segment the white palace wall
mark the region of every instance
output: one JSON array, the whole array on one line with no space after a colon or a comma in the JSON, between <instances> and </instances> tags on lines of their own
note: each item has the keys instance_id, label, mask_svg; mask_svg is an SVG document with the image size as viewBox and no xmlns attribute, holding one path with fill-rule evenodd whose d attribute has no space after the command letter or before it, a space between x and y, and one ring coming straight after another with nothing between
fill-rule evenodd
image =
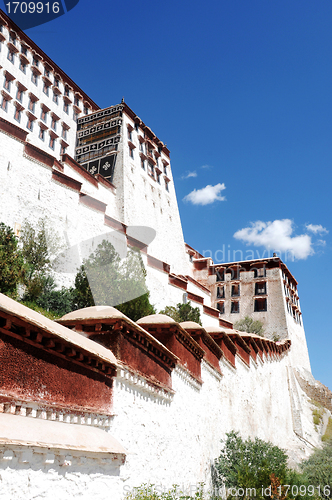
<instances>
[{"instance_id":1,"label":"white palace wall","mask_svg":"<svg viewBox=\"0 0 332 500\"><path fill-rule=\"evenodd\" d=\"M235 369L226 362L221 362L222 376L203 361L202 366L202 386L179 366L173 371L172 384L174 395L167 394L161 395L141 377L120 368L114 384L113 409L109 432L126 449L126 459L124 464L115 456L108 458L101 454L49 449L0 443L0 467L2 483L0 498L30 499L76 499L90 500L92 496L98 500L122 500L126 492L144 483L150 483L167 488L175 484L187 489L198 486L198 482L204 482L207 489L211 486L211 465L219 454L227 431L236 430L244 437L261 437L287 450L292 458L298 459L308 455L310 447L304 440L300 440L294 433L288 378L289 355L285 354L280 360L266 358L264 363L250 363L250 369L237 356ZM68 423L64 426L80 425ZM32 417L18 417L24 420Z\"/></svg>"}]
</instances>

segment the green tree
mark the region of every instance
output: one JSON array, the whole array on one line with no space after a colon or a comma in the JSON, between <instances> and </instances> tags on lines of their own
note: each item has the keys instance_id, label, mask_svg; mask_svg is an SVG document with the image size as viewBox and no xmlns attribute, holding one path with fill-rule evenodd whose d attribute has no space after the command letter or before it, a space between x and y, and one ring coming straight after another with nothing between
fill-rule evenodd
<instances>
[{"instance_id":1,"label":"green tree","mask_svg":"<svg viewBox=\"0 0 332 500\"><path fill-rule=\"evenodd\" d=\"M263 325L262 321L257 320L253 320L251 317L247 316L244 319L240 320L233 325L235 329L249 333L254 333L261 336L264 336Z\"/></svg>"},{"instance_id":2,"label":"green tree","mask_svg":"<svg viewBox=\"0 0 332 500\"><path fill-rule=\"evenodd\" d=\"M16 299L17 293L17 285L23 280L25 271L24 261L22 253L18 247L18 241L12 229L3 223L0 223L0 292Z\"/></svg>"},{"instance_id":3,"label":"green tree","mask_svg":"<svg viewBox=\"0 0 332 500\"><path fill-rule=\"evenodd\" d=\"M174 306L166 306L164 310L160 311L160 314L164 314L169 316L177 322L192 321L202 325L200 315L200 311L198 307L192 307L190 301L185 304L178 303L176 307Z\"/></svg>"},{"instance_id":4,"label":"green tree","mask_svg":"<svg viewBox=\"0 0 332 500\"><path fill-rule=\"evenodd\" d=\"M44 293L48 293L55 288L55 283L51 275L52 271L51 266L51 260L52 256L59 248L58 239L54 232L47 229L45 220L40 219L34 228L27 220L23 222L20 241L22 245L22 252L26 265L26 272L24 278L25 291L24 300L34 301Z\"/></svg>"},{"instance_id":5,"label":"green tree","mask_svg":"<svg viewBox=\"0 0 332 500\"><path fill-rule=\"evenodd\" d=\"M109 305L115 307L134 321L146 315L153 314L155 310L149 301L149 292L146 286L146 271L139 251L134 249L129 249L127 253L127 257L122 261L111 243L105 239L88 258L84 260L83 264L79 269L75 279L75 291L78 307L88 307L94 305Z\"/></svg>"},{"instance_id":6,"label":"green tree","mask_svg":"<svg viewBox=\"0 0 332 500\"><path fill-rule=\"evenodd\" d=\"M324 444L323 448L315 450L308 460L302 462L301 469L308 478L309 484L315 486L316 492L319 491L319 496L327 500L332 498L332 439Z\"/></svg>"},{"instance_id":7,"label":"green tree","mask_svg":"<svg viewBox=\"0 0 332 500\"><path fill-rule=\"evenodd\" d=\"M287 455L282 449L258 438L243 440L237 432L233 431L227 434L227 439L219 457L215 462L214 473L214 480L216 488L222 488L223 484L227 488L244 489L244 495L238 495L242 498L249 497L265 498L262 488L267 489L271 484L271 479L272 473L283 485L287 475Z\"/></svg>"}]
</instances>

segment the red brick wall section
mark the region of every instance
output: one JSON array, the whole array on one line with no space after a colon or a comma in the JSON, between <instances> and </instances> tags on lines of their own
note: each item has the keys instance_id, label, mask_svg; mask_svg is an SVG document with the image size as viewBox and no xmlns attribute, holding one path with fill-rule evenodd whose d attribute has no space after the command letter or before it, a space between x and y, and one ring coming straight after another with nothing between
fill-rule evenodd
<instances>
[{"instance_id":1,"label":"red brick wall section","mask_svg":"<svg viewBox=\"0 0 332 500\"><path fill-rule=\"evenodd\" d=\"M36 147L30 144L25 144L24 153L28 156L51 168L53 167L55 160L55 158L47 153Z\"/></svg>"},{"instance_id":2,"label":"red brick wall section","mask_svg":"<svg viewBox=\"0 0 332 500\"><path fill-rule=\"evenodd\" d=\"M26 141L26 139L28 132L26 132L22 129L2 118L0 118L0 130L15 138L24 142Z\"/></svg>"},{"instance_id":3,"label":"red brick wall section","mask_svg":"<svg viewBox=\"0 0 332 500\"><path fill-rule=\"evenodd\" d=\"M0 384L2 392L19 400L39 402L56 405L86 409L98 412L110 412L112 405L112 379L84 368L61 358L55 358L52 354L25 343L18 339L12 338L1 333L0 338Z\"/></svg>"},{"instance_id":4,"label":"red brick wall section","mask_svg":"<svg viewBox=\"0 0 332 500\"><path fill-rule=\"evenodd\" d=\"M132 337L128 331L125 335L121 330L114 330L110 333L98 334L88 336L92 339L110 349L116 357L127 365L132 369L142 375L149 377L151 381L171 389L171 374L172 368L161 362L160 358L153 354L152 350L148 347L144 349L143 345Z\"/></svg>"},{"instance_id":5,"label":"red brick wall section","mask_svg":"<svg viewBox=\"0 0 332 500\"><path fill-rule=\"evenodd\" d=\"M74 179L56 170L52 170L52 178L56 181L79 192L80 192L82 184Z\"/></svg>"}]
</instances>

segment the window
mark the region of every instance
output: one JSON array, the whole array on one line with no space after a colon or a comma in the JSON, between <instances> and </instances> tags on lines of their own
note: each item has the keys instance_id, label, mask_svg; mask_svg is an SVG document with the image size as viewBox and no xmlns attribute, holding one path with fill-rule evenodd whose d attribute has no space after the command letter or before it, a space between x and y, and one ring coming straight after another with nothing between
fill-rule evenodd
<instances>
[{"instance_id":1,"label":"window","mask_svg":"<svg viewBox=\"0 0 332 500\"><path fill-rule=\"evenodd\" d=\"M165 181L165 188L168 193L169 191L169 183L166 179Z\"/></svg>"},{"instance_id":2,"label":"window","mask_svg":"<svg viewBox=\"0 0 332 500\"><path fill-rule=\"evenodd\" d=\"M128 140L132 141L132 130L128 128L127 131L128 136Z\"/></svg>"},{"instance_id":3,"label":"window","mask_svg":"<svg viewBox=\"0 0 332 500\"><path fill-rule=\"evenodd\" d=\"M27 47L23 45L21 45L21 53L26 56L27 56Z\"/></svg>"},{"instance_id":4,"label":"window","mask_svg":"<svg viewBox=\"0 0 332 500\"><path fill-rule=\"evenodd\" d=\"M44 68L44 76L49 77L50 76L50 72L45 66Z\"/></svg>"},{"instance_id":5,"label":"window","mask_svg":"<svg viewBox=\"0 0 332 500\"><path fill-rule=\"evenodd\" d=\"M148 162L148 171L149 175L153 177L154 179L154 165L152 163Z\"/></svg>"},{"instance_id":6,"label":"window","mask_svg":"<svg viewBox=\"0 0 332 500\"><path fill-rule=\"evenodd\" d=\"M237 301L232 301L231 304L231 313L239 313L240 311L240 303Z\"/></svg>"},{"instance_id":7,"label":"window","mask_svg":"<svg viewBox=\"0 0 332 500\"><path fill-rule=\"evenodd\" d=\"M35 111L35 102L36 102L31 96L29 102L28 106L29 112L30 110L33 114Z\"/></svg>"},{"instance_id":8,"label":"window","mask_svg":"<svg viewBox=\"0 0 332 500\"><path fill-rule=\"evenodd\" d=\"M260 312L267 311L267 299L265 298L261 298L259 299L255 299L254 307L254 311L256 312Z\"/></svg>"},{"instance_id":9,"label":"window","mask_svg":"<svg viewBox=\"0 0 332 500\"><path fill-rule=\"evenodd\" d=\"M225 273L224 269L217 269L216 272L216 280L217 282L221 282L225 281Z\"/></svg>"},{"instance_id":10,"label":"window","mask_svg":"<svg viewBox=\"0 0 332 500\"><path fill-rule=\"evenodd\" d=\"M79 107L80 103L80 100L76 95L74 99L74 104Z\"/></svg>"},{"instance_id":11,"label":"window","mask_svg":"<svg viewBox=\"0 0 332 500\"><path fill-rule=\"evenodd\" d=\"M217 289L217 298L223 298L225 297L225 293L224 286L218 286Z\"/></svg>"},{"instance_id":12,"label":"window","mask_svg":"<svg viewBox=\"0 0 332 500\"><path fill-rule=\"evenodd\" d=\"M14 115L14 119L19 122L20 122L21 118L21 114L22 114L21 108L17 107L15 109Z\"/></svg>"},{"instance_id":13,"label":"window","mask_svg":"<svg viewBox=\"0 0 332 500\"><path fill-rule=\"evenodd\" d=\"M254 278L265 277L266 277L266 271L265 266L261 268L255 268L254 271Z\"/></svg>"},{"instance_id":14,"label":"window","mask_svg":"<svg viewBox=\"0 0 332 500\"><path fill-rule=\"evenodd\" d=\"M259 295L266 294L266 282L261 282L263 283L255 283L255 295Z\"/></svg>"},{"instance_id":15,"label":"window","mask_svg":"<svg viewBox=\"0 0 332 500\"><path fill-rule=\"evenodd\" d=\"M19 69L25 74L26 74L26 70L27 66L21 58L20 60Z\"/></svg>"},{"instance_id":16,"label":"window","mask_svg":"<svg viewBox=\"0 0 332 500\"><path fill-rule=\"evenodd\" d=\"M46 108L42 108L41 113L41 120L45 122L46 124L48 112Z\"/></svg>"},{"instance_id":17,"label":"window","mask_svg":"<svg viewBox=\"0 0 332 500\"><path fill-rule=\"evenodd\" d=\"M65 86L64 93L65 96L69 97L69 87L67 86Z\"/></svg>"},{"instance_id":18,"label":"window","mask_svg":"<svg viewBox=\"0 0 332 500\"><path fill-rule=\"evenodd\" d=\"M133 160L134 158L134 148L132 148L129 144L129 155Z\"/></svg>"},{"instance_id":19,"label":"window","mask_svg":"<svg viewBox=\"0 0 332 500\"><path fill-rule=\"evenodd\" d=\"M145 162L142 158L141 160L141 166L144 171L145 169Z\"/></svg>"},{"instance_id":20,"label":"window","mask_svg":"<svg viewBox=\"0 0 332 500\"><path fill-rule=\"evenodd\" d=\"M34 121L31 116L28 116L27 128L31 131L33 131L33 127Z\"/></svg>"},{"instance_id":21,"label":"window","mask_svg":"<svg viewBox=\"0 0 332 500\"><path fill-rule=\"evenodd\" d=\"M58 94L54 92L53 93L53 102L57 104L58 104L59 100L58 99Z\"/></svg>"},{"instance_id":22,"label":"window","mask_svg":"<svg viewBox=\"0 0 332 500\"><path fill-rule=\"evenodd\" d=\"M144 153L144 145L141 141L139 147L140 151Z\"/></svg>"},{"instance_id":23,"label":"window","mask_svg":"<svg viewBox=\"0 0 332 500\"><path fill-rule=\"evenodd\" d=\"M49 146L53 151L55 148L55 138L52 136L50 136L49 145Z\"/></svg>"},{"instance_id":24,"label":"window","mask_svg":"<svg viewBox=\"0 0 332 500\"><path fill-rule=\"evenodd\" d=\"M9 37L9 41L15 46L16 46L16 37L14 33L10 33Z\"/></svg>"},{"instance_id":25,"label":"window","mask_svg":"<svg viewBox=\"0 0 332 500\"><path fill-rule=\"evenodd\" d=\"M1 105L1 109L6 112L7 112L8 108L8 101L3 95Z\"/></svg>"},{"instance_id":26,"label":"window","mask_svg":"<svg viewBox=\"0 0 332 500\"><path fill-rule=\"evenodd\" d=\"M65 100L64 103L63 109L66 114L69 114L69 105Z\"/></svg>"},{"instance_id":27,"label":"window","mask_svg":"<svg viewBox=\"0 0 332 500\"><path fill-rule=\"evenodd\" d=\"M240 285L238 284L234 284L233 286L232 284L231 295L232 297L236 296L240 296Z\"/></svg>"},{"instance_id":28,"label":"window","mask_svg":"<svg viewBox=\"0 0 332 500\"><path fill-rule=\"evenodd\" d=\"M39 65L39 60L34 57L32 63L34 66L38 67Z\"/></svg>"},{"instance_id":29,"label":"window","mask_svg":"<svg viewBox=\"0 0 332 500\"><path fill-rule=\"evenodd\" d=\"M73 113L73 118L76 123L78 119L78 114L75 110Z\"/></svg>"},{"instance_id":30,"label":"window","mask_svg":"<svg viewBox=\"0 0 332 500\"><path fill-rule=\"evenodd\" d=\"M54 116L52 116L51 128L52 128L55 132L57 128L57 124L58 118Z\"/></svg>"},{"instance_id":31,"label":"window","mask_svg":"<svg viewBox=\"0 0 332 500\"><path fill-rule=\"evenodd\" d=\"M66 140L67 140L67 132L69 128L67 125L63 124L62 129L62 138Z\"/></svg>"},{"instance_id":32,"label":"window","mask_svg":"<svg viewBox=\"0 0 332 500\"><path fill-rule=\"evenodd\" d=\"M220 314L224 314L225 310L224 302L218 302L217 305L217 309L218 309Z\"/></svg>"},{"instance_id":33,"label":"window","mask_svg":"<svg viewBox=\"0 0 332 500\"><path fill-rule=\"evenodd\" d=\"M22 102L23 94L24 92L22 88L18 87L17 91L16 98L19 102Z\"/></svg>"},{"instance_id":34,"label":"window","mask_svg":"<svg viewBox=\"0 0 332 500\"><path fill-rule=\"evenodd\" d=\"M32 71L31 78L32 83L36 85L37 87L38 83L38 74Z\"/></svg>"},{"instance_id":35,"label":"window","mask_svg":"<svg viewBox=\"0 0 332 500\"><path fill-rule=\"evenodd\" d=\"M11 80L6 76L4 81L4 85L3 85L5 89L9 92L10 92L11 88Z\"/></svg>"},{"instance_id":36,"label":"window","mask_svg":"<svg viewBox=\"0 0 332 500\"><path fill-rule=\"evenodd\" d=\"M44 95L45 93L48 97L49 95L49 85L45 82L44 81L43 89Z\"/></svg>"},{"instance_id":37,"label":"window","mask_svg":"<svg viewBox=\"0 0 332 500\"><path fill-rule=\"evenodd\" d=\"M61 147L60 154L62 155L66 154L67 146L66 146L62 144Z\"/></svg>"},{"instance_id":38,"label":"window","mask_svg":"<svg viewBox=\"0 0 332 500\"><path fill-rule=\"evenodd\" d=\"M58 78L54 78L54 86L59 87L59 79Z\"/></svg>"},{"instance_id":39,"label":"window","mask_svg":"<svg viewBox=\"0 0 332 500\"><path fill-rule=\"evenodd\" d=\"M164 165L164 174L167 175L167 165Z\"/></svg>"},{"instance_id":40,"label":"window","mask_svg":"<svg viewBox=\"0 0 332 500\"><path fill-rule=\"evenodd\" d=\"M9 49L8 50L7 59L12 63L14 64L14 54L15 56L14 52Z\"/></svg>"},{"instance_id":41,"label":"window","mask_svg":"<svg viewBox=\"0 0 332 500\"><path fill-rule=\"evenodd\" d=\"M88 107L84 106L84 114L86 114L86 116L89 112Z\"/></svg>"},{"instance_id":42,"label":"window","mask_svg":"<svg viewBox=\"0 0 332 500\"><path fill-rule=\"evenodd\" d=\"M45 132L44 128L40 127L39 136L39 140L40 138L43 142L45 138Z\"/></svg>"},{"instance_id":43,"label":"window","mask_svg":"<svg viewBox=\"0 0 332 500\"><path fill-rule=\"evenodd\" d=\"M161 180L160 175L161 174L157 173L157 181L160 185L161 184Z\"/></svg>"}]
</instances>

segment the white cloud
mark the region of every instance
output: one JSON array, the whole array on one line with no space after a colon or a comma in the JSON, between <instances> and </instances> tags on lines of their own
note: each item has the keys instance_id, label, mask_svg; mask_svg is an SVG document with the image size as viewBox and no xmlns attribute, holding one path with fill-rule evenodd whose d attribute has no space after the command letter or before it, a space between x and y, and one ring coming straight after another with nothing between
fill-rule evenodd
<instances>
[{"instance_id":1,"label":"white cloud","mask_svg":"<svg viewBox=\"0 0 332 500\"><path fill-rule=\"evenodd\" d=\"M225 183L219 183L214 186L210 185L198 190L195 189L183 198L183 201L190 202L196 205L205 205L210 204L216 201L224 201L226 198L220 195L221 192L226 189Z\"/></svg>"},{"instance_id":2,"label":"white cloud","mask_svg":"<svg viewBox=\"0 0 332 500\"><path fill-rule=\"evenodd\" d=\"M197 175L196 171L187 171L187 173L180 178L183 179L193 178L197 177Z\"/></svg>"},{"instance_id":3,"label":"white cloud","mask_svg":"<svg viewBox=\"0 0 332 500\"><path fill-rule=\"evenodd\" d=\"M315 234L327 234L329 231L321 225L319 224L320 225L307 224L306 227L307 230Z\"/></svg>"},{"instance_id":4,"label":"white cloud","mask_svg":"<svg viewBox=\"0 0 332 500\"><path fill-rule=\"evenodd\" d=\"M201 168L204 169L212 169L213 167L213 166L206 164L204 165L202 165Z\"/></svg>"},{"instance_id":5,"label":"white cloud","mask_svg":"<svg viewBox=\"0 0 332 500\"><path fill-rule=\"evenodd\" d=\"M234 235L235 238L241 240L246 243L256 246L263 246L267 249L282 252L291 252L294 257L298 259L305 259L310 255L314 253L311 238L308 234L304 234L296 236L292 236L294 230L293 223L290 219L284 219L282 220L276 220L267 222L257 221L251 224L251 226L237 231Z\"/></svg>"}]
</instances>

